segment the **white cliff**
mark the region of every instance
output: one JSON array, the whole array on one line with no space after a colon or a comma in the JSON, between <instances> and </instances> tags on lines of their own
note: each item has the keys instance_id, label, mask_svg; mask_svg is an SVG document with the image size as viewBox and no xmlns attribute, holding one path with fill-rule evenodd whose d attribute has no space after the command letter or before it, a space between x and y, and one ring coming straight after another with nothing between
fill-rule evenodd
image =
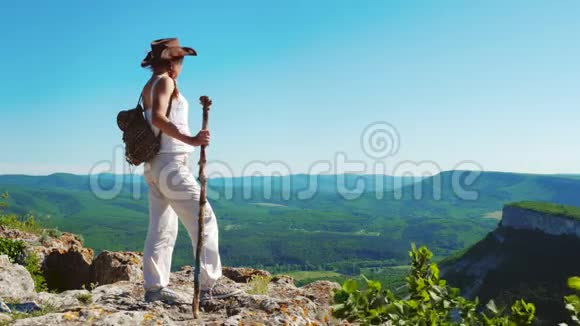
<instances>
[{"instance_id":1,"label":"white cliff","mask_svg":"<svg viewBox=\"0 0 580 326\"><path fill-rule=\"evenodd\" d=\"M576 220L568 217L555 215L510 205L506 205L503 210L503 217L500 226L514 229L533 230L541 231L547 234L554 235L571 235L580 238L580 220Z\"/></svg>"}]
</instances>

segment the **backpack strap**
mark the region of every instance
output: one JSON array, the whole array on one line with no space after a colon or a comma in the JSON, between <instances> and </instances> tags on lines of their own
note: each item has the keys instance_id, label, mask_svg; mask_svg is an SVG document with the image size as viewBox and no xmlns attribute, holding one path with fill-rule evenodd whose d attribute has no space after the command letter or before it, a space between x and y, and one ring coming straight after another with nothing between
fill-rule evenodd
<instances>
[{"instance_id":1,"label":"backpack strap","mask_svg":"<svg viewBox=\"0 0 580 326\"><path fill-rule=\"evenodd\" d=\"M150 98L152 102L153 100L154 94L154 90L158 82L161 78L162 77L157 77L159 78L156 78L151 87L150 92Z\"/></svg>"},{"instance_id":2,"label":"backpack strap","mask_svg":"<svg viewBox=\"0 0 580 326\"><path fill-rule=\"evenodd\" d=\"M137 103L135 107L138 108L139 108L139 106L142 101L143 95L141 91L141 93ZM142 106L140 107L141 111L144 111L144 109Z\"/></svg>"}]
</instances>

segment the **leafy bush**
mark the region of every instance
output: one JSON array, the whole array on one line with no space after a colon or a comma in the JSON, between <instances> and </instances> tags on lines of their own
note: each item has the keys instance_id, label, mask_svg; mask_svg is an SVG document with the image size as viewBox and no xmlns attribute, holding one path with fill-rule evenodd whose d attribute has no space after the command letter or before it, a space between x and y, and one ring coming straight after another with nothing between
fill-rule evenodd
<instances>
[{"instance_id":1,"label":"leafy bush","mask_svg":"<svg viewBox=\"0 0 580 326\"><path fill-rule=\"evenodd\" d=\"M3 192L5 193L0 194L0 214L0 225L6 226L6 227L36 234L40 234L42 232L42 228L36 219L32 214L27 214L24 216L20 217L14 214L3 214L3 209L8 206L7 199L8 201L9 196L7 192Z\"/></svg>"},{"instance_id":2,"label":"leafy bush","mask_svg":"<svg viewBox=\"0 0 580 326\"><path fill-rule=\"evenodd\" d=\"M535 311L535 306L522 300L518 300L512 305L510 314L504 314L502 309L498 309L493 301L488 302L483 312L479 312L479 300L471 301L459 296L459 289L447 286L446 281L439 278L439 269L435 263L430 263L433 255L426 247L416 248L414 244L410 253L411 263L411 270L406 279L409 294L405 299L397 298L389 289L383 289L380 282L368 280L365 288L360 289L356 281L352 279L345 282L340 290L336 291L334 298L335 304L332 309L333 316L352 322L359 322L365 325L385 324L390 325L451 325L496 326L531 325L534 319Z\"/></svg>"},{"instance_id":3,"label":"leafy bush","mask_svg":"<svg viewBox=\"0 0 580 326\"><path fill-rule=\"evenodd\" d=\"M36 291L46 291L47 287L46 282L40 267L41 263L39 257L33 252L26 252L26 245L25 241L0 238L0 254L7 255L12 263L17 263L24 266L27 269L34 281ZM15 214L0 214L0 224L9 228L16 229L37 234L39 234L43 231L40 225L32 215L26 215L23 219L19 219ZM2 193L0 196L0 210L7 206L8 193Z\"/></svg>"},{"instance_id":4,"label":"leafy bush","mask_svg":"<svg viewBox=\"0 0 580 326\"><path fill-rule=\"evenodd\" d=\"M36 234L42 234L42 228L33 215L30 214L20 217L14 214L4 214L0 216L0 225L2 225L12 229L17 229L22 231L31 233Z\"/></svg>"},{"instance_id":5,"label":"leafy bush","mask_svg":"<svg viewBox=\"0 0 580 326\"><path fill-rule=\"evenodd\" d=\"M39 257L33 252L27 252L25 241L0 238L0 255L7 255L12 263L17 263L24 266L27 269L34 281L36 291L46 291L47 289L46 281L40 268L41 263Z\"/></svg>"},{"instance_id":6,"label":"leafy bush","mask_svg":"<svg viewBox=\"0 0 580 326\"><path fill-rule=\"evenodd\" d=\"M86 305L91 304L93 301L93 297L91 292L95 289L98 284L99 283L95 283L91 282L89 285L89 290L84 283L81 288L90 292L86 293L80 293L75 296L80 302Z\"/></svg>"},{"instance_id":7,"label":"leafy bush","mask_svg":"<svg viewBox=\"0 0 580 326\"><path fill-rule=\"evenodd\" d=\"M43 273L41 269L41 263L40 259L37 254L33 252L29 252L26 257L24 264L25 268L29 271L34 281L35 285L35 290L38 292L45 291L49 291Z\"/></svg>"},{"instance_id":8,"label":"leafy bush","mask_svg":"<svg viewBox=\"0 0 580 326\"><path fill-rule=\"evenodd\" d=\"M51 229L44 229L43 232L45 232L51 237L55 238L59 238L62 234L62 233L58 228L55 228Z\"/></svg>"},{"instance_id":9,"label":"leafy bush","mask_svg":"<svg viewBox=\"0 0 580 326\"><path fill-rule=\"evenodd\" d=\"M39 241L41 242L39 243L44 243L50 238L61 238L59 237L63 234L62 233L58 228L53 228L51 229L43 229L40 235Z\"/></svg>"},{"instance_id":10,"label":"leafy bush","mask_svg":"<svg viewBox=\"0 0 580 326\"><path fill-rule=\"evenodd\" d=\"M7 206L7 200L9 197L8 193L6 192L2 192L4 193L0 194L0 199L3 201L0 201L0 210Z\"/></svg>"},{"instance_id":11,"label":"leafy bush","mask_svg":"<svg viewBox=\"0 0 580 326\"><path fill-rule=\"evenodd\" d=\"M77 239L80 241L81 245L84 245L85 241L83 235L81 234L76 234Z\"/></svg>"},{"instance_id":12,"label":"leafy bush","mask_svg":"<svg viewBox=\"0 0 580 326\"><path fill-rule=\"evenodd\" d=\"M26 243L20 240L15 240L3 238L0 238L0 254L8 256L9 260L13 263L23 263L26 255L25 251L26 247Z\"/></svg>"},{"instance_id":13,"label":"leafy bush","mask_svg":"<svg viewBox=\"0 0 580 326\"><path fill-rule=\"evenodd\" d=\"M565 305L566 309L571 313L571 319L576 325L580 325L580 297L577 295L569 295L564 298ZM572 289L577 290L575 291L580 292L580 277L572 277L568 279L568 286Z\"/></svg>"},{"instance_id":14,"label":"leafy bush","mask_svg":"<svg viewBox=\"0 0 580 326\"><path fill-rule=\"evenodd\" d=\"M80 302L84 304L88 304L92 303L92 294L90 293L79 293L81 294L77 294L76 297Z\"/></svg>"}]
</instances>

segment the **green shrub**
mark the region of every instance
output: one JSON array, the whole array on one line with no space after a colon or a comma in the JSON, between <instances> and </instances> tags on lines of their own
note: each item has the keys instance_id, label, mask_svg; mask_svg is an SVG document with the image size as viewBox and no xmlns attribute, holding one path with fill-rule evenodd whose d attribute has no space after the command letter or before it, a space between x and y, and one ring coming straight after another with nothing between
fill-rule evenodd
<instances>
[{"instance_id":1,"label":"green shrub","mask_svg":"<svg viewBox=\"0 0 580 326\"><path fill-rule=\"evenodd\" d=\"M42 231L44 231L51 237L56 238L60 238L62 234L62 233L58 228L55 228L51 229L46 229Z\"/></svg>"},{"instance_id":2,"label":"green shrub","mask_svg":"<svg viewBox=\"0 0 580 326\"><path fill-rule=\"evenodd\" d=\"M25 251L26 247L26 243L20 240L15 240L3 238L0 238L0 255L7 255L12 263L22 263L24 260L26 255Z\"/></svg>"},{"instance_id":3,"label":"green shrub","mask_svg":"<svg viewBox=\"0 0 580 326\"><path fill-rule=\"evenodd\" d=\"M569 295L564 298L565 305L566 309L570 312L572 322L577 325L580 325L580 297L577 295ZM568 286L572 289L577 290L575 291L580 292L580 277L572 277L568 279Z\"/></svg>"},{"instance_id":4,"label":"green shrub","mask_svg":"<svg viewBox=\"0 0 580 326\"><path fill-rule=\"evenodd\" d=\"M42 232L42 233L39 238L39 242L42 244L44 244L50 237L47 232Z\"/></svg>"},{"instance_id":5,"label":"green shrub","mask_svg":"<svg viewBox=\"0 0 580 326\"><path fill-rule=\"evenodd\" d=\"M43 229L40 235L40 240L39 238L40 243L44 243L45 242L50 238L60 238L62 234L62 232L57 228L53 228L51 229Z\"/></svg>"},{"instance_id":6,"label":"green shrub","mask_svg":"<svg viewBox=\"0 0 580 326\"><path fill-rule=\"evenodd\" d=\"M1 213L2 209L8 206L7 201L7 200L9 197L8 193L6 192L2 192L4 193L0 194L0 211Z\"/></svg>"},{"instance_id":7,"label":"green shrub","mask_svg":"<svg viewBox=\"0 0 580 326\"><path fill-rule=\"evenodd\" d=\"M29 252L26 257L25 263L24 265L31 275L34 281L35 285L35 290L38 292L45 291L49 291L43 273L41 269L41 263L40 259L37 254L33 252Z\"/></svg>"},{"instance_id":8,"label":"green shrub","mask_svg":"<svg viewBox=\"0 0 580 326\"><path fill-rule=\"evenodd\" d=\"M4 214L3 209L8 206L8 200L9 196L7 192L3 192L5 193L0 194L0 225L6 226L6 227L36 234L40 234L42 232L42 228L40 224L32 214L27 214L24 216L20 217L14 214Z\"/></svg>"},{"instance_id":9,"label":"green shrub","mask_svg":"<svg viewBox=\"0 0 580 326\"><path fill-rule=\"evenodd\" d=\"M81 294L77 294L76 297L80 302L84 304L88 304L92 303L92 294L90 293L79 293Z\"/></svg>"},{"instance_id":10,"label":"green shrub","mask_svg":"<svg viewBox=\"0 0 580 326\"><path fill-rule=\"evenodd\" d=\"M31 233L36 234L42 234L42 228L35 218L32 214L28 214L24 216L20 217L14 214L4 214L0 216L0 225L6 226L8 228L13 229L17 229L22 231Z\"/></svg>"},{"instance_id":11,"label":"green shrub","mask_svg":"<svg viewBox=\"0 0 580 326\"><path fill-rule=\"evenodd\" d=\"M478 312L479 306L479 300L471 301L459 296L459 290L448 286L445 280L440 279L438 266L430 261L434 255L425 247L417 248L413 245L410 253L411 263L411 270L406 279L409 294L405 299L397 298L389 289L383 289L380 282L366 280L366 286L359 289L357 282L353 279L346 281L340 290L336 291L334 297L335 305L331 308L334 317L353 322L358 322L364 325L374 325L386 323L390 325L451 325L494 326L531 325L534 319L535 311L535 306L522 300L516 301L511 308L511 314L504 315L502 309L498 309L492 300L488 303L484 312Z\"/></svg>"},{"instance_id":12,"label":"green shrub","mask_svg":"<svg viewBox=\"0 0 580 326\"><path fill-rule=\"evenodd\" d=\"M7 255L12 263L17 263L23 265L29 272L35 283L35 287L36 291L47 291L46 281L40 268L41 263L39 257L33 252L26 252L26 243L20 240L16 240L0 238L0 255Z\"/></svg>"}]
</instances>

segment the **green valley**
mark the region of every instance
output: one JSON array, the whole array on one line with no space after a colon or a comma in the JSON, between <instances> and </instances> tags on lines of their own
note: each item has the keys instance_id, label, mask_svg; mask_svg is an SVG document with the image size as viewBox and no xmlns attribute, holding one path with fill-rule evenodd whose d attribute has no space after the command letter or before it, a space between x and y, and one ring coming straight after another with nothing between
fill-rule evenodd
<instances>
[{"instance_id":1,"label":"green valley","mask_svg":"<svg viewBox=\"0 0 580 326\"><path fill-rule=\"evenodd\" d=\"M429 246L437 257L442 258L456 251L467 247L481 239L496 226L497 220L485 216L501 209L503 204L521 199L542 200L563 204L580 204L580 200L571 194L580 192L580 180L568 177L486 172L465 188L478 194L477 200L464 200L458 197L452 186L454 177L460 181L470 175L467 171L450 171L422 180L389 181L381 193L382 199L374 191L362 192L356 199L346 200L335 189L336 176L319 177L320 189L312 198L298 199L296 194L305 188L310 177L302 175L284 177L258 178L251 185L251 199L243 197L243 179L212 179L210 183L210 201L217 215L220 228L220 243L223 260L226 265L265 268L275 272L308 270L331 271L346 275L358 275L363 268L380 268L405 264L407 251L411 242ZM88 188L89 177L66 174L56 174L48 176L0 176L0 190L10 192L9 211L23 215L31 212L49 226L84 235L86 245L98 250L142 250L148 219L146 188L141 179L122 175L123 191L112 200L98 199ZM181 226L174 255L174 268L192 263L192 244ZM293 184L289 198L285 199L279 185L288 178ZM110 185L117 176L102 175L101 184ZM264 186L266 181L271 182L272 195L265 199ZM136 200L131 190L136 185L141 187ZM357 179L352 175L345 178L352 183ZM231 199L224 198L228 190L232 192ZM396 182L404 186L398 189L393 187ZM440 198L433 197L439 190ZM362 176L368 180L374 180L369 176Z\"/></svg>"}]
</instances>

